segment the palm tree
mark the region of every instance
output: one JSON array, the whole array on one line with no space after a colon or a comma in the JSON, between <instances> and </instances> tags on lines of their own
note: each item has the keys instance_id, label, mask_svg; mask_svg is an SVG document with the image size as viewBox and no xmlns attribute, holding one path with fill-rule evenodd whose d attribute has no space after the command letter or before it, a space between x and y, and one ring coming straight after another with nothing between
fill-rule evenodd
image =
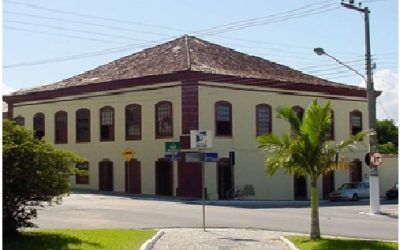
<instances>
[{"instance_id":1,"label":"palm tree","mask_svg":"<svg viewBox=\"0 0 400 250\"><path fill-rule=\"evenodd\" d=\"M277 117L288 121L291 127L291 131L280 136L273 134L266 134L257 137L258 147L264 151L266 155L266 171L268 175L273 175L277 169L283 169L286 173L298 176L309 176L311 180L311 226L310 239L320 239L319 216L319 200L317 182L319 176L339 167L337 155L346 148L354 148L356 143L361 141L367 135L371 133L368 131L362 131L346 140L336 143L332 141L328 141L327 136L331 122L331 104L328 103L324 106L319 106L315 99L308 107L302 120L300 120L296 112L289 107L280 107L277 112Z\"/></svg>"}]
</instances>

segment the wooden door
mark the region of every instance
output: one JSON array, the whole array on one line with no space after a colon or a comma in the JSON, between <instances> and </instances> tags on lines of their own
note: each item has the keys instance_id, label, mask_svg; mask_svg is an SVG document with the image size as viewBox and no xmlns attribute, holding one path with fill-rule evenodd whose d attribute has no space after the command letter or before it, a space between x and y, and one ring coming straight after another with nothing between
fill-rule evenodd
<instances>
[{"instance_id":1,"label":"wooden door","mask_svg":"<svg viewBox=\"0 0 400 250\"><path fill-rule=\"evenodd\" d=\"M294 199L297 200L306 200L307 198L307 182L306 177L302 176L294 176Z\"/></svg>"},{"instance_id":2,"label":"wooden door","mask_svg":"<svg viewBox=\"0 0 400 250\"><path fill-rule=\"evenodd\" d=\"M99 163L99 190L104 191L113 191L113 163L110 161L103 161Z\"/></svg>"},{"instance_id":3,"label":"wooden door","mask_svg":"<svg viewBox=\"0 0 400 250\"><path fill-rule=\"evenodd\" d=\"M324 199L328 198L328 196L333 190L334 192L334 171L329 171L329 172L323 175L323 197Z\"/></svg>"},{"instance_id":4,"label":"wooden door","mask_svg":"<svg viewBox=\"0 0 400 250\"><path fill-rule=\"evenodd\" d=\"M361 182L362 180L362 162L358 159L356 159L351 162L350 163L349 169L350 175L350 182Z\"/></svg>"},{"instance_id":5,"label":"wooden door","mask_svg":"<svg viewBox=\"0 0 400 250\"><path fill-rule=\"evenodd\" d=\"M234 183L233 168L228 158L221 158L217 163L217 169L218 191L218 195L219 199L232 199L234 194Z\"/></svg>"},{"instance_id":6,"label":"wooden door","mask_svg":"<svg viewBox=\"0 0 400 250\"><path fill-rule=\"evenodd\" d=\"M184 157L182 157L182 160L178 161L178 181L177 196L181 197L194 198L202 198L201 187L202 183L202 179L201 162L186 162Z\"/></svg>"},{"instance_id":7,"label":"wooden door","mask_svg":"<svg viewBox=\"0 0 400 250\"><path fill-rule=\"evenodd\" d=\"M173 196L173 171L172 162L168 160L158 160L155 164L155 175L156 195L160 195Z\"/></svg>"},{"instance_id":8,"label":"wooden door","mask_svg":"<svg viewBox=\"0 0 400 250\"><path fill-rule=\"evenodd\" d=\"M135 193L140 194L141 192L141 164L138 160L133 160L129 162L125 162L125 192L131 193Z\"/></svg>"}]
</instances>

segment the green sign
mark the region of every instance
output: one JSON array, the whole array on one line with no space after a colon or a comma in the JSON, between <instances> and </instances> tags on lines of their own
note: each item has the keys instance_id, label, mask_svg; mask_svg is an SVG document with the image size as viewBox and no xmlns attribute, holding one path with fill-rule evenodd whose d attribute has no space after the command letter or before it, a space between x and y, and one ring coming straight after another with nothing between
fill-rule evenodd
<instances>
[{"instance_id":1,"label":"green sign","mask_svg":"<svg viewBox=\"0 0 400 250\"><path fill-rule=\"evenodd\" d=\"M180 142L165 142L165 152L168 153L174 154L180 152L181 147Z\"/></svg>"}]
</instances>

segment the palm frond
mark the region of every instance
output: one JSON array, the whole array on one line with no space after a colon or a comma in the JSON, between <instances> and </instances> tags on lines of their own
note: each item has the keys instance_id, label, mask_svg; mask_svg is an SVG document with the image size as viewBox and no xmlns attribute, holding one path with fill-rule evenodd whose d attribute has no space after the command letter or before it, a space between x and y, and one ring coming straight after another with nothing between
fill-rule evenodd
<instances>
[{"instance_id":1,"label":"palm frond","mask_svg":"<svg viewBox=\"0 0 400 250\"><path fill-rule=\"evenodd\" d=\"M282 119L288 121L289 124L292 130L297 134L299 133L300 129L301 122L296 113L292 108L285 106L281 107L280 106L277 110L277 118Z\"/></svg>"}]
</instances>

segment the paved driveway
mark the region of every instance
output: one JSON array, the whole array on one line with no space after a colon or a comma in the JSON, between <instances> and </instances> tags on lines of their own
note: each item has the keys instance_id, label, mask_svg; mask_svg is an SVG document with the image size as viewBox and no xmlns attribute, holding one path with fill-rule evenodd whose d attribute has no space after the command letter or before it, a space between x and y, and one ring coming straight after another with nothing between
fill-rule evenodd
<instances>
[{"instance_id":1,"label":"paved driveway","mask_svg":"<svg viewBox=\"0 0 400 250\"><path fill-rule=\"evenodd\" d=\"M38 219L32 221L42 228L202 228L202 206L198 204L190 204L180 201L163 201L130 197L95 194L76 193L65 198L63 204L45 208L38 211ZM277 208L268 208L268 205L262 206L258 205L253 208L246 208L226 206L206 205L206 227L219 228L242 228L305 233L309 233L310 223L310 209L304 206L294 207L297 203ZM397 204L381 206L382 210L395 216L368 216L369 205L347 206L340 206L340 203L334 203L335 206L324 206L320 208L320 218L321 234L326 235L331 235L378 239L396 240L398 233Z\"/></svg>"}]
</instances>

